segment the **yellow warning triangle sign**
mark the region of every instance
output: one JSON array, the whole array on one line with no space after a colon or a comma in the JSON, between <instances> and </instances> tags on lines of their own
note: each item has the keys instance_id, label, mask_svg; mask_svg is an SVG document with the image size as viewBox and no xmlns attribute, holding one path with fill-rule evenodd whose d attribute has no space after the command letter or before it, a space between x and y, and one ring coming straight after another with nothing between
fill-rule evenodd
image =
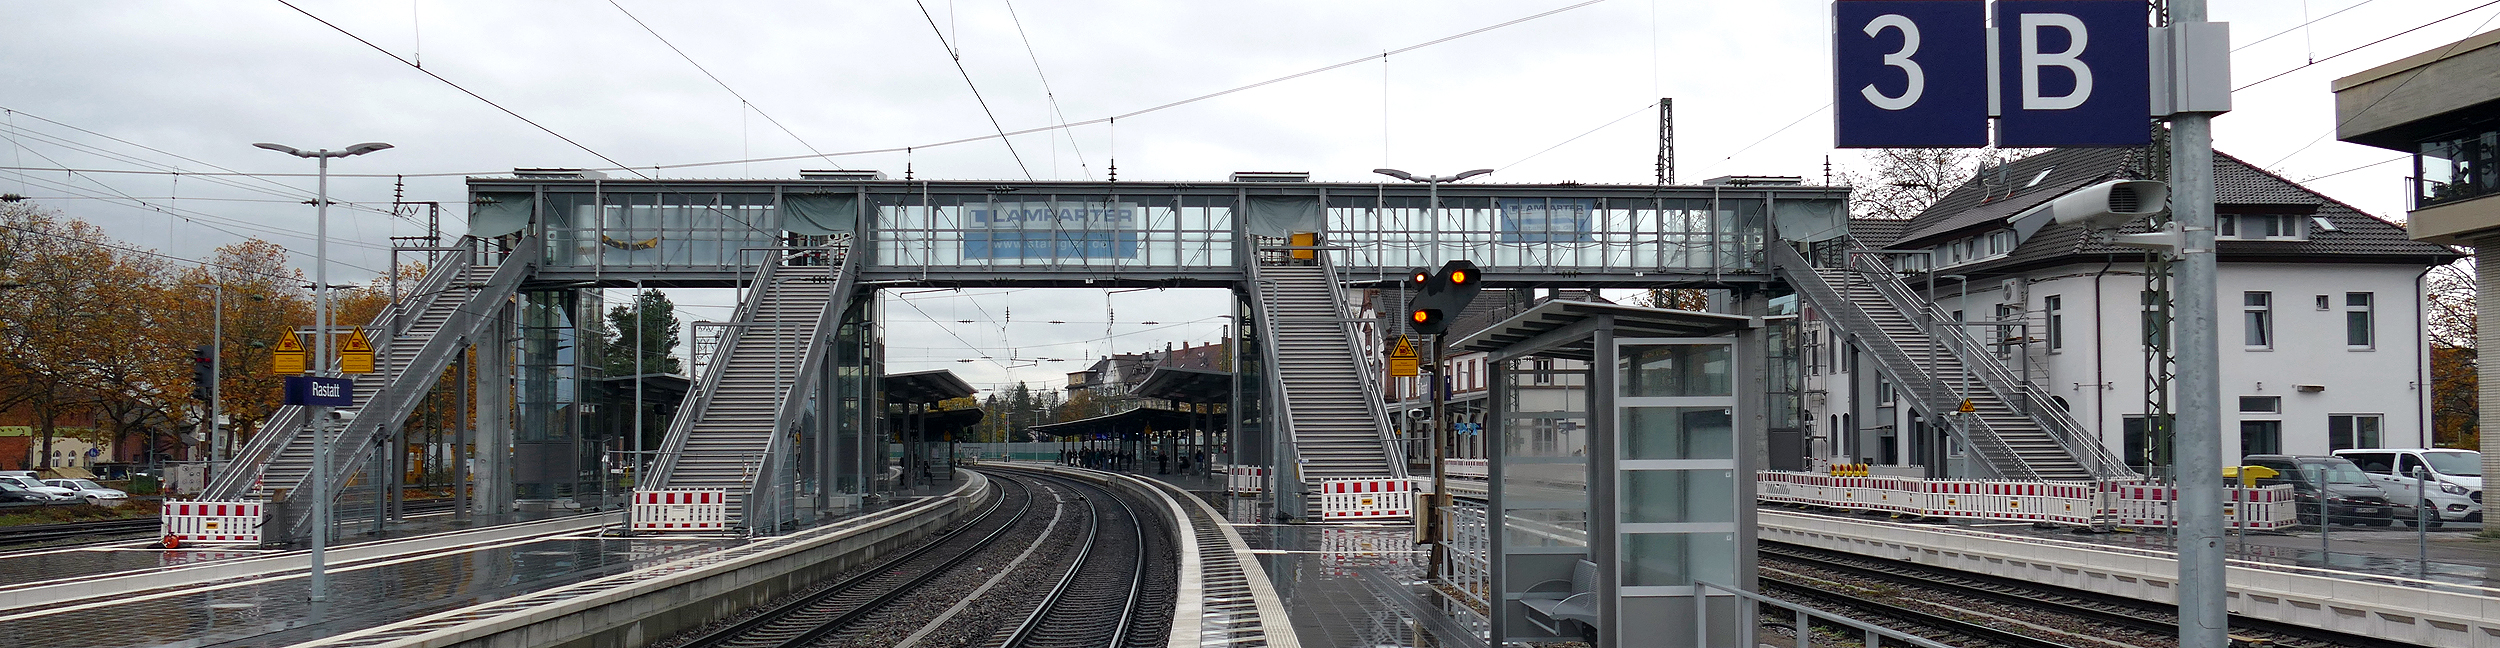
<instances>
[{"instance_id":1,"label":"yellow warning triangle sign","mask_svg":"<svg viewBox=\"0 0 2500 648\"><path fill-rule=\"evenodd\" d=\"M342 373L353 374L365 374L374 372L374 358L371 346L361 329L353 329L342 347L340 357L340 366Z\"/></svg>"},{"instance_id":2,"label":"yellow warning triangle sign","mask_svg":"<svg viewBox=\"0 0 2500 648\"><path fill-rule=\"evenodd\" d=\"M290 332L281 335L273 352L273 373L281 375L300 374L306 371L305 351L296 333Z\"/></svg>"},{"instance_id":3,"label":"yellow warning triangle sign","mask_svg":"<svg viewBox=\"0 0 2500 648\"><path fill-rule=\"evenodd\" d=\"M1417 353L1408 337L1400 336L1395 341L1389 356L1395 358L1412 358L1417 357Z\"/></svg>"}]
</instances>

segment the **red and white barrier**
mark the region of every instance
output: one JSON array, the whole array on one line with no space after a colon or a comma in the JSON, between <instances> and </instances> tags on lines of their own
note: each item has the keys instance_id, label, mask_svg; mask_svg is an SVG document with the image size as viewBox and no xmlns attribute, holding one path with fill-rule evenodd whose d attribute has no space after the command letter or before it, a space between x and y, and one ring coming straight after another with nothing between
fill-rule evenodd
<instances>
[{"instance_id":1,"label":"red and white barrier","mask_svg":"<svg viewBox=\"0 0 2500 648\"><path fill-rule=\"evenodd\" d=\"M262 527L266 512L266 502L261 500L177 500L162 502L160 512L160 535L179 544L259 544L262 539Z\"/></svg>"},{"instance_id":2,"label":"red and white barrier","mask_svg":"<svg viewBox=\"0 0 2500 648\"><path fill-rule=\"evenodd\" d=\"M1363 478L1359 479L1333 479L1320 482L1322 521L1359 520L1405 518L1413 516L1414 494L1412 482L1406 479L1390 478Z\"/></svg>"},{"instance_id":3,"label":"red and white barrier","mask_svg":"<svg viewBox=\"0 0 2500 648\"><path fill-rule=\"evenodd\" d=\"M1486 459L1476 458L1452 458L1445 461L1445 470L1449 478L1462 479L1487 480L1489 476L1489 467Z\"/></svg>"},{"instance_id":4,"label":"red and white barrier","mask_svg":"<svg viewBox=\"0 0 2500 648\"><path fill-rule=\"evenodd\" d=\"M1767 471L1758 474L1757 500L1854 510L1882 511L1923 517L2036 522L2086 526L2102 524L2143 527L2165 527L2171 523L2172 488L2136 482L2049 482L1838 476L1813 473ZM2288 485L2253 489L2230 488L2226 506L2232 525L2257 530L2283 529L2296 524L2295 499Z\"/></svg>"},{"instance_id":5,"label":"red and white barrier","mask_svg":"<svg viewBox=\"0 0 2500 648\"><path fill-rule=\"evenodd\" d=\"M1232 494L1251 495L1263 493L1267 477L1267 469L1259 466L1234 465L1227 467L1227 487Z\"/></svg>"},{"instance_id":6,"label":"red and white barrier","mask_svg":"<svg viewBox=\"0 0 2500 648\"><path fill-rule=\"evenodd\" d=\"M683 489L679 490L634 490L631 517L631 529L638 531L718 531L727 529L726 492L718 489L699 490Z\"/></svg>"}]
</instances>

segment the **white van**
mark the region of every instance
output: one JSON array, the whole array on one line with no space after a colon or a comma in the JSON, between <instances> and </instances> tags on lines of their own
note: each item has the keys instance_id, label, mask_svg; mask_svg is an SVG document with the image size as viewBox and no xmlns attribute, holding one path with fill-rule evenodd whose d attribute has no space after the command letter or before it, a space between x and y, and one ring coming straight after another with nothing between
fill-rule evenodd
<instances>
[{"instance_id":1,"label":"white van","mask_svg":"<svg viewBox=\"0 0 2500 648\"><path fill-rule=\"evenodd\" d=\"M2399 501L2426 502L2435 507L2441 521L2480 522L2482 515L2482 476L2481 453L2472 450L2395 448L2337 450L2334 454L2351 460ZM2415 478L2417 474L2429 474L2428 482Z\"/></svg>"}]
</instances>

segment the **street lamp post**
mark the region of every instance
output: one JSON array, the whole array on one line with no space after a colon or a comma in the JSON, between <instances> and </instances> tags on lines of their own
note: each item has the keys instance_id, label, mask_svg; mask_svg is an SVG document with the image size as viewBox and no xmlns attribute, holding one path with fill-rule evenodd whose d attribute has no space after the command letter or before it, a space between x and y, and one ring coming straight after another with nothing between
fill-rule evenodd
<instances>
[{"instance_id":1,"label":"street lamp post","mask_svg":"<svg viewBox=\"0 0 2500 648\"><path fill-rule=\"evenodd\" d=\"M314 270L316 305L314 372L318 374L330 368L329 340L331 315L326 276L327 256L327 172L330 159L348 157L393 148L389 143L366 142L335 151L326 149L306 151L274 143L255 143L255 147L317 160L319 170L316 201L316 250ZM324 566L324 556L329 528L329 507L326 484L329 459L329 421L325 420L329 407L312 407L308 412L316 443L310 488L313 496L309 570L310 600L316 602L325 601L327 584Z\"/></svg>"},{"instance_id":2,"label":"street lamp post","mask_svg":"<svg viewBox=\"0 0 2500 648\"><path fill-rule=\"evenodd\" d=\"M1434 335L1432 341L1432 379L1427 386L1429 395L1433 457L1433 489L1429 511L1430 524L1424 528L1425 540L1429 548L1434 578L1438 580L1445 571L1447 556L1444 540L1445 513L1451 504L1445 464L1449 453L1449 425L1445 413L1445 390L1448 386L1444 335ZM1396 169L1380 168L1373 172L1407 181L1423 183L1428 187L1428 213L1434 232L1438 233L1440 204L1437 197L1437 185L1492 173L1495 169L1477 169L1446 176L1420 176ZM1437 239L1432 249L1438 250Z\"/></svg>"}]
</instances>

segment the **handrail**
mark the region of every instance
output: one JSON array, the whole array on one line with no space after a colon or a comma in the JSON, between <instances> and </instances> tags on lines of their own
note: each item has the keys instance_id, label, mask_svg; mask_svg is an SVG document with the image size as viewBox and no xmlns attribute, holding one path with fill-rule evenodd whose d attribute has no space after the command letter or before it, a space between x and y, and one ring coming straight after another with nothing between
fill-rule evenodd
<instances>
[{"instance_id":1,"label":"handrail","mask_svg":"<svg viewBox=\"0 0 2500 648\"><path fill-rule=\"evenodd\" d=\"M1298 450L1291 441L1294 437L1290 402L1287 398L1281 370L1281 358L1277 348L1280 342L1277 332L1277 306L1273 290L1274 280L1261 277L1258 269L1263 265L1255 262L1246 266L1257 297L1254 303L1260 341L1260 356L1267 385L1261 396L1261 412L1270 428L1265 431L1271 441L1270 448L1283 447L1298 455ZM1298 483L1303 477L1297 462L1282 456L1270 456L1269 461L1274 464L1274 474L1279 481L1276 496L1283 497L1281 481L1291 467L1293 480Z\"/></svg>"},{"instance_id":2,"label":"handrail","mask_svg":"<svg viewBox=\"0 0 2500 648\"><path fill-rule=\"evenodd\" d=\"M788 379L776 385L781 391L773 400L779 404L773 420L773 429L758 465L758 471L776 471L784 467L789 450L782 432L802 416L807 399L795 396L808 391L833 347L816 342L824 338L820 332L837 325L848 305L848 294L855 281L858 255L849 254L848 241L840 241L817 247L794 250L778 259L785 262L808 254L827 253L839 256L840 264L829 269L827 303L817 316L817 321L805 332L774 330L772 334L778 364L780 347L786 338L799 348L799 357ZM779 502L773 495L781 489L792 488L794 482L777 478L755 479L740 507L740 518L751 530L757 527L759 516L753 514L760 502Z\"/></svg>"},{"instance_id":3,"label":"handrail","mask_svg":"<svg viewBox=\"0 0 2500 648\"><path fill-rule=\"evenodd\" d=\"M1945 644L1802 604L1783 600L1725 585L1696 580L1693 584L1695 646L1709 646L1711 616L1708 607L1714 590L1751 602L1752 606L1738 605L1739 609L1769 604L1791 611L1797 638L1812 637L1811 620L1819 619L1828 624L1842 625L1863 632L1863 647L1875 648L1891 643L1927 648L1949 648ZM1733 631L1743 636L1739 645L1754 645L1759 643L1750 636L1755 624L1738 624Z\"/></svg>"},{"instance_id":4,"label":"handrail","mask_svg":"<svg viewBox=\"0 0 2500 648\"><path fill-rule=\"evenodd\" d=\"M1917 313L1912 322L1952 351L1966 368L1976 366L1982 383L2002 401L2038 423L2069 455L2095 479L2123 478L2136 474L2096 439L2087 441L2081 434L2082 426L2059 408L2032 381L2015 376L2002 360L1977 342L1963 326L1942 324L1949 319L1941 307L1932 301L1916 297L1899 272L1874 254L1853 254L1849 256L1852 271L1863 265L1863 272L1877 292L1905 315Z\"/></svg>"},{"instance_id":5,"label":"handrail","mask_svg":"<svg viewBox=\"0 0 2500 648\"><path fill-rule=\"evenodd\" d=\"M1360 379L1363 390L1363 398L1372 415L1373 426L1383 448L1384 456L1393 479L1407 477L1407 466L1404 449L1391 425L1385 405L1380 372L1373 370L1368 362L1374 355L1367 352L1364 337L1356 330L1354 318L1348 313L1344 287L1328 254L1314 253L1314 260L1323 271L1330 295L1332 311L1338 316L1338 325L1348 342L1349 359Z\"/></svg>"},{"instance_id":6,"label":"handrail","mask_svg":"<svg viewBox=\"0 0 2500 648\"><path fill-rule=\"evenodd\" d=\"M1870 355L1875 356L1877 369L1901 388L1898 393L1911 400L1914 407L1927 412L1951 412L1961 396L1934 376L1888 336L1879 334L1858 336ZM1798 293L1847 329L1880 332L1881 328L1867 313L1823 280L1811 263L1792 247L1784 244L1768 246L1774 268L1783 270ZM1983 459L1980 463L1996 476L2011 479L2036 479L2035 475L2018 455L2014 454L1982 419L1975 417L1955 417L1960 437Z\"/></svg>"},{"instance_id":7,"label":"handrail","mask_svg":"<svg viewBox=\"0 0 2500 648\"><path fill-rule=\"evenodd\" d=\"M727 361L733 356L741 334L732 332L723 336L713 347L711 358L705 361L703 375L697 377L671 421L657 454L653 457L650 469L637 477L636 488L645 490L665 488L691 435L693 426L700 421L726 372ZM733 313L730 321L746 321L759 311L765 290L749 290ZM761 263L751 284L758 287L769 285L777 263Z\"/></svg>"},{"instance_id":8,"label":"handrail","mask_svg":"<svg viewBox=\"0 0 2500 648\"><path fill-rule=\"evenodd\" d=\"M304 408L297 406L282 406L271 415L228 463L228 468L213 475L202 495L209 497L228 498L240 496L243 488L264 473L266 468L301 431ZM463 275L474 263L471 254L443 255L460 260L431 268L410 295L427 297L427 303L442 296L453 277ZM387 353L390 342L404 325L401 302L394 301L365 326L369 337L380 337L377 353ZM464 236L464 244L475 247L476 239Z\"/></svg>"}]
</instances>

